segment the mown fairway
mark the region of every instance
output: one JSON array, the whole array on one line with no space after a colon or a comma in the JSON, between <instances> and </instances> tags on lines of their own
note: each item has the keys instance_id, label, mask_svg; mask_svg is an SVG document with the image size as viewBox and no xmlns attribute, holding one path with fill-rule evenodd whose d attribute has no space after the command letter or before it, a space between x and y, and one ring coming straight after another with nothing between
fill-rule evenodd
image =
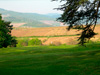
<instances>
[{"instance_id":1,"label":"mown fairway","mask_svg":"<svg viewBox=\"0 0 100 75\"><path fill-rule=\"evenodd\" d=\"M36 46L32 47L10 48L4 48L0 49L0 75L100 75L100 44L93 44L91 45L87 45L87 47L75 46L64 46L66 45L58 46Z\"/></svg>"}]
</instances>

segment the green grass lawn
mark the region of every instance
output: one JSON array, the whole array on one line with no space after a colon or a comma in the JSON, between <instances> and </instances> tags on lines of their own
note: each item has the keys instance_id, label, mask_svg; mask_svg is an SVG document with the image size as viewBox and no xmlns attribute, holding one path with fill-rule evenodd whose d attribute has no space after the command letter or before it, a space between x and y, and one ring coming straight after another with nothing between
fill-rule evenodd
<instances>
[{"instance_id":1,"label":"green grass lawn","mask_svg":"<svg viewBox=\"0 0 100 75\"><path fill-rule=\"evenodd\" d=\"M77 46L73 45L64 46L66 45L58 46L43 46L25 47L8 48L4 48L0 49L0 75L100 75L100 44L93 44L91 45L87 45L87 47Z\"/></svg>"}]
</instances>

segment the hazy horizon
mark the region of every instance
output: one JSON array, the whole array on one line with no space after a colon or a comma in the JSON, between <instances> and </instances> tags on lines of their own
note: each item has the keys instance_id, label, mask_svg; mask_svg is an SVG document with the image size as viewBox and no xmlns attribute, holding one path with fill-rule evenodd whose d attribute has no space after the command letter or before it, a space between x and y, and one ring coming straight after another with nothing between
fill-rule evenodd
<instances>
[{"instance_id":1,"label":"hazy horizon","mask_svg":"<svg viewBox=\"0 0 100 75\"><path fill-rule=\"evenodd\" d=\"M27 13L35 13L42 14L55 13L63 13L59 10L58 12L58 10L54 10L54 8L60 7L58 6L62 4L59 2L55 2L57 1L52 2L51 0L0 0L0 8L7 10L18 12Z\"/></svg>"}]
</instances>

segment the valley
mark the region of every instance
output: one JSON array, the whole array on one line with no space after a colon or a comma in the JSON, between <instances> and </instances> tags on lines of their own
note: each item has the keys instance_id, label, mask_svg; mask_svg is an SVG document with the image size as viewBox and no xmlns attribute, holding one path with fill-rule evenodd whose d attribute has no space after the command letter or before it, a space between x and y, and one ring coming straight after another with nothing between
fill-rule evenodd
<instances>
[{"instance_id":1,"label":"valley","mask_svg":"<svg viewBox=\"0 0 100 75\"><path fill-rule=\"evenodd\" d=\"M56 21L56 18L59 17L59 14L50 14L54 16L50 16L49 14L45 14L31 13L24 13L12 11L3 9L0 8L0 15L1 13L3 18L5 21L9 21L14 24L13 25L15 28L16 26L14 25L18 24L18 26L16 27L54 27L62 25L61 24L61 23ZM21 24L22 25L19 25L20 22ZM26 24L23 24L21 23L25 23Z\"/></svg>"},{"instance_id":2,"label":"valley","mask_svg":"<svg viewBox=\"0 0 100 75\"><path fill-rule=\"evenodd\" d=\"M18 38L29 38L27 39L37 38L41 40L43 45L48 45L52 43L56 43L55 44L57 43L70 45L75 44L79 43L78 42L77 40L78 40L79 35L76 35L81 33L82 32L75 29L71 29L69 32L66 28L68 27L66 26L61 26L59 27L51 27L37 28L14 28L12 31L12 36L16 36ZM92 41L100 41L100 34L99 36L100 33L99 28L100 30L100 25L97 25L95 29L95 32L99 34L94 36L96 37L91 38Z\"/></svg>"}]
</instances>

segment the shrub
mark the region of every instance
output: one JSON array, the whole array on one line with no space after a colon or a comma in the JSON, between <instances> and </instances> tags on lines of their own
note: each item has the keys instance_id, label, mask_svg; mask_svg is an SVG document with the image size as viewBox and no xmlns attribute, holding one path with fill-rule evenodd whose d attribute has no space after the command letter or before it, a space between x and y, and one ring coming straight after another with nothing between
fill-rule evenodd
<instances>
[{"instance_id":1,"label":"shrub","mask_svg":"<svg viewBox=\"0 0 100 75\"><path fill-rule=\"evenodd\" d=\"M39 45L43 44L42 43L41 40L40 40L36 38L37 39L32 39L28 41L28 46Z\"/></svg>"},{"instance_id":2,"label":"shrub","mask_svg":"<svg viewBox=\"0 0 100 75\"><path fill-rule=\"evenodd\" d=\"M28 46L28 39L21 39L23 40L18 40L17 48L18 47Z\"/></svg>"},{"instance_id":3,"label":"shrub","mask_svg":"<svg viewBox=\"0 0 100 75\"><path fill-rule=\"evenodd\" d=\"M44 38L43 43L47 41L49 39L45 39Z\"/></svg>"},{"instance_id":4,"label":"shrub","mask_svg":"<svg viewBox=\"0 0 100 75\"><path fill-rule=\"evenodd\" d=\"M16 37L12 37L11 43L10 47L16 47L17 41L15 38Z\"/></svg>"}]
</instances>

